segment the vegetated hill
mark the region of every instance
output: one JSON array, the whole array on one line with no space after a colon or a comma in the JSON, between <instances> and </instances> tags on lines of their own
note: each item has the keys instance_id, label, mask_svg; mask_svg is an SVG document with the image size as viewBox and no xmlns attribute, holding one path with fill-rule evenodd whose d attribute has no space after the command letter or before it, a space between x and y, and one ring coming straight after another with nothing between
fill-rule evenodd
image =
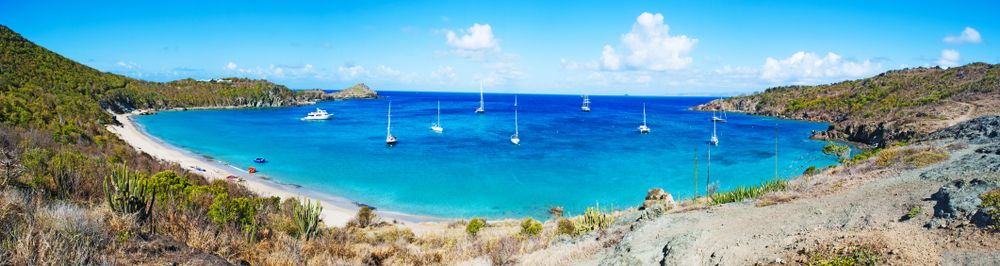
<instances>
[{"instance_id":1,"label":"vegetated hill","mask_svg":"<svg viewBox=\"0 0 1000 266\"><path fill-rule=\"evenodd\" d=\"M339 91L328 93L320 89L301 90L300 93L304 98L312 99L329 100L359 99L373 99L378 97L378 94L363 83L359 83L351 87Z\"/></svg>"},{"instance_id":2,"label":"vegetated hill","mask_svg":"<svg viewBox=\"0 0 1000 266\"><path fill-rule=\"evenodd\" d=\"M696 110L723 110L794 119L830 122L831 127L826 136L879 146L883 146L893 142L908 140L980 115L1000 113L1000 65L973 63L964 66L946 69L936 68L919 68L889 71L874 77L816 86L791 86L771 88L761 93L717 100L692 108Z\"/></svg>"}]
</instances>

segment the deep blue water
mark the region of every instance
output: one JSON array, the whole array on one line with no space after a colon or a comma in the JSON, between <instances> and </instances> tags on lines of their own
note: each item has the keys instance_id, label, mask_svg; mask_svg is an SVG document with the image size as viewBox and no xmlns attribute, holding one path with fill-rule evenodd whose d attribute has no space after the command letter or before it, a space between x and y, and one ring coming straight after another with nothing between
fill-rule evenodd
<instances>
[{"instance_id":1,"label":"deep blue water","mask_svg":"<svg viewBox=\"0 0 1000 266\"><path fill-rule=\"evenodd\" d=\"M513 94L486 94L486 115L474 114L479 94L456 93L381 92L386 99L325 102L313 106L259 109L174 111L136 117L149 133L171 144L244 168L254 166L270 178L365 203L385 210L442 217L463 217L482 216L492 218L543 217L549 208L562 205L570 215L596 204L623 208L640 204L648 189L661 186L676 197L691 197L694 188L693 171L694 148L698 148L699 186L703 195L707 174L707 141L711 134L711 113L688 111L688 107L707 102L712 98L678 97L591 96L593 112L580 112L580 96L556 95L519 95L520 147L508 142L513 130ZM728 114L729 122L718 124L719 146L712 148L711 177L724 190L740 185L757 184L774 176L775 125L778 129L779 171L782 177L796 176L809 166L827 166L836 162L820 153L824 142L808 140L811 130L826 130L827 124ZM400 143L390 148L385 145L387 100L392 100L393 130ZM336 115L330 121L300 121L301 117L318 106ZM443 135L430 131L439 99L441 103ZM650 135L637 134L644 101L647 106ZM255 157L266 157L270 162L261 166L252 162Z\"/></svg>"}]
</instances>

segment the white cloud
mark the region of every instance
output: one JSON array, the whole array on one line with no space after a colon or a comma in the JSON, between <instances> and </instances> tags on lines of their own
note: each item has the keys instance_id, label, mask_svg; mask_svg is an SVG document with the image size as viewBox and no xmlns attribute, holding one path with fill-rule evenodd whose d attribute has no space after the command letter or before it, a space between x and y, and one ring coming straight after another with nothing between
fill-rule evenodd
<instances>
[{"instance_id":1,"label":"white cloud","mask_svg":"<svg viewBox=\"0 0 1000 266\"><path fill-rule=\"evenodd\" d=\"M492 31L492 27L488 24L480 24L476 23L466 30L466 32L460 36L453 31L447 31L446 34L447 44L461 51L481 51L500 50L499 42L495 37Z\"/></svg>"},{"instance_id":2,"label":"white cloud","mask_svg":"<svg viewBox=\"0 0 1000 266\"><path fill-rule=\"evenodd\" d=\"M979 32L973 28L967 26L960 34L959 36L948 36L944 37L943 41L947 43L955 44L970 43L981 43L981 36Z\"/></svg>"},{"instance_id":3,"label":"white cloud","mask_svg":"<svg viewBox=\"0 0 1000 266\"><path fill-rule=\"evenodd\" d=\"M134 69L142 67L133 62L129 62L119 61L115 64L117 65L124 68L129 69Z\"/></svg>"},{"instance_id":4,"label":"white cloud","mask_svg":"<svg viewBox=\"0 0 1000 266\"><path fill-rule=\"evenodd\" d=\"M621 66L621 59L619 55L615 52L614 48L609 45L605 45L603 48L601 57L600 61L600 65L603 69L610 70L618 70Z\"/></svg>"},{"instance_id":5,"label":"white cloud","mask_svg":"<svg viewBox=\"0 0 1000 266\"><path fill-rule=\"evenodd\" d=\"M238 68L237 64L236 64L233 62L228 62L225 68L229 70L234 70Z\"/></svg>"},{"instance_id":6,"label":"white cloud","mask_svg":"<svg viewBox=\"0 0 1000 266\"><path fill-rule=\"evenodd\" d=\"M430 73L430 77L437 80L441 82L450 83L454 82L456 74L451 66L441 66L436 70Z\"/></svg>"},{"instance_id":7,"label":"white cloud","mask_svg":"<svg viewBox=\"0 0 1000 266\"><path fill-rule=\"evenodd\" d=\"M821 57L811 52L800 51L785 59L767 58L761 70L760 78L772 82L791 82L797 84L809 84L828 81L841 78L855 78L875 74L881 69L881 65L867 59L862 62L843 59L840 55L830 52L825 57Z\"/></svg>"},{"instance_id":8,"label":"white cloud","mask_svg":"<svg viewBox=\"0 0 1000 266\"><path fill-rule=\"evenodd\" d=\"M606 45L602 52L602 67L611 70L617 70L622 66L620 57L624 57L624 64L632 69L658 71L676 70L685 68L693 62L693 58L688 55L699 40L684 35L670 36L670 27L664 23L663 15L644 12L638 16L630 31L620 37L623 56L618 55L614 49Z\"/></svg>"},{"instance_id":9,"label":"white cloud","mask_svg":"<svg viewBox=\"0 0 1000 266\"><path fill-rule=\"evenodd\" d=\"M341 79L351 81L355 80L360 77L365 77L369 76L369 72L363 66L357 65L352 66L342 66L338 67L337 71Z\"/></svg>"},{"instance_id":10,"label":"white cloud","mask_svg":"<svg viewBox=\"0 0 1000 266\"><path fill-rule=\"evenodd\" d=\"M945 49L941 51L940 59L936 62L941 66L945 68L954 67L959 65L960 53L957 51L949 49Z\"/></svg>"}]
</instances>

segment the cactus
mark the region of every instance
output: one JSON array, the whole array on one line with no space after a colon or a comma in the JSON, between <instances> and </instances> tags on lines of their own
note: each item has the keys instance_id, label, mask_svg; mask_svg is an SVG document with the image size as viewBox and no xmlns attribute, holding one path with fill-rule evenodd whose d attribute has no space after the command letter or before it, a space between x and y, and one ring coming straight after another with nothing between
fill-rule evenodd
<instances>
[{"instance_id":1,"label":"cactus","mask_svg":"<svg viewBox=\"0 0 1000 266\"><path fill-rule=\"evenodd\" d=\"M155 187L150 186L143 180L141 180L134 174L130 176L127 166L122 164L120 168L113 171L111 175L105 177L104 184L104 189L106 200L109 206L114 212L124 214L135 214L139 222L145 221L152 218L153 210L153 205L155 201Z\"/></svg>"},{"instance_id":2,"label":"cactus","mask_svg":"<svg viewBox=\"0 0 1000 266\"><path fill-rule=\"evenodd\" d=\"M610 214L603 210L599 208L599 203L594 207L588 207L583 214L581 223L577 228L583 232L591 231L598 229L605 229L611 226L614 221L614 217Z\"/></svg>"},{"instance_id":3,"label":"cactus","mask_svg":"<svg viewBox=\"0 0 1000 266\"><path fill-rule=\"evenodd\" d=\"M317 235L321 219L319 218L323 208L317 200L314 206L311 201L307 199L305 205L301 204L302 203L296 205L293 210L295 223L298 229L300 236L305 240L311 240Z\"/></svg>"}]
</instances>

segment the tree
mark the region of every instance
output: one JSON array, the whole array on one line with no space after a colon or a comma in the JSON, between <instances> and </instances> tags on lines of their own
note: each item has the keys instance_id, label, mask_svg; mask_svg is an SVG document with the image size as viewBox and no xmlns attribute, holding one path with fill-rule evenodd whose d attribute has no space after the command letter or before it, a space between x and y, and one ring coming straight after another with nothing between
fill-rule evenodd
<instances>
[{"instance_id":1,"label":"tree","mask_svg":"<svg viewBox=\"0 0 1000 266\"><path fill-rule=\"evenodd\" d=\"M827 155L837 158L840 163L845 163L850 157L850 152L851 150L847 145L837 144L831 141L829 141L827 145L823 147L822 152Z\"/></svg>"}]
</instances>

